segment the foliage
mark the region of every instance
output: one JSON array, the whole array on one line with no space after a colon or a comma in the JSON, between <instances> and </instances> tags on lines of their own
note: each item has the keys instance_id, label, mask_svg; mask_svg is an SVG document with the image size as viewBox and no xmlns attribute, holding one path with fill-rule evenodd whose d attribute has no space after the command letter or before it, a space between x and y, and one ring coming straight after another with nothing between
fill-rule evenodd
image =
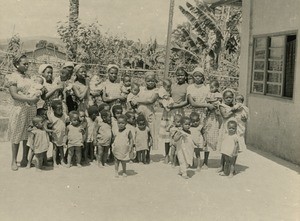
<instances>
[{"instance_id":1,"label":"foliage","mask_svg":"<svg viewBox=\"0 0 300 221\"><path fill-rule=\"evenodd\" d=\"M193 5L188 2L186 4L187 9L181 6L179 6L180 11L185 15L189 22L177 26L172 35L173 44L172 51L184 60L184 63L200 64L207 69L217 69L220 62L219 58L221 54L236 54L238 60L240 45L239 27L241 20L241 10L238 8L234 8L226 6L218 7L214 9L210 8L207 4L201 1L195 0L195 5ZM222 56L221 59L225 58L227 56Z\"/></svg>"}]
</instances>

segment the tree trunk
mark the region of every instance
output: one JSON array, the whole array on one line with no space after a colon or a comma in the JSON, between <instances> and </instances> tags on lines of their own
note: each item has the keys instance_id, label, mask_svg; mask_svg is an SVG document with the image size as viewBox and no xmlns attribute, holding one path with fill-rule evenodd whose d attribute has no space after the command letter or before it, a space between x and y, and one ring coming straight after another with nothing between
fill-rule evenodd
<instances>
[{"instance_id":1,"label":"tree trunk","mask_svg":"<svg viewBox=\"0 0 300 221\"><path fill-rule=\"evenodd\" d=\"M76 34L77 28L79 24L78 22L79 12L79 0L70 0L69 13L69 22L70 36L75 36ZM68 56L69 60L74 61L76 61L77 43L75 37L71 37L71 43L70 47L68 51Z\"/></svg>"}]
</instances>

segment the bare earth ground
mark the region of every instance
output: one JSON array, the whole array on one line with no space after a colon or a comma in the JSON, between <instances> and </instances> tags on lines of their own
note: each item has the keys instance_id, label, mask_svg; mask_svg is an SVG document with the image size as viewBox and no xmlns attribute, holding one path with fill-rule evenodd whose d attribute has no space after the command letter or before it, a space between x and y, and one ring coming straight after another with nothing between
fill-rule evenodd
<instances>
[{"instance_id":1,"label":"bare earth ground","mask_svg":"<svg viewBox=\"0 0 300 221\"><path fill-rule=\"evenodd\" d=\"M74 221L81 220L129 220L134 221L154 220L158 221L162 220L248 220L252 221L261 220L265 221L270 220L300 220L300 185L299 167L264 153L257 153L249 150L239 155L237 168L239 172L235 177L231 178L219 176L215 171L219 163L219 157L218 153L212 153L210 160L210 168L199 173L190 168L189 173L190 179L186 180L177 175L178 167L174 169L160 161L162 157L162 150L152 151L152 158L154 162L149 165L128 164L128 178L114 178L114 166L101 169L94 164L81 168L73 167L69 169L61 167L54 169L50 167L45 171L36 173L35 168L27 169L21 168L16 172L10 171L10 163L11 155L9 143L0 143L0 221L21 220L29 221L42 220Z\"/></svg>"}]
</instances>

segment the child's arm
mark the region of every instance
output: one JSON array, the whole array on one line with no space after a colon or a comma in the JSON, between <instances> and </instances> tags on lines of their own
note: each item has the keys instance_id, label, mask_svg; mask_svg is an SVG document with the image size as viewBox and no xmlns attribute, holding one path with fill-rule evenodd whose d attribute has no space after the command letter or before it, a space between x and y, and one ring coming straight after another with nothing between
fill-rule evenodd
<instances>
[{"instance_id":1,"label":"child's arm","mask_svg":"<svg viewBox=\"0 0 300 221\"><path fill-rule=\"evenodd\" d=\"M204 130L204 128L202 128L201 131L201 133L203 137L203 146L205 147L207 144L207 135Z\"/></svg>"},{"instance_id":2,"label":"child's arm","mask_svg":"<svg viewBox=\"0 0 300 221\"><path fill-rule=\"evenodd\" d=\"M233 116L234 115L234 111L232 109L228 111L227 109L222 106L219 107L221 115L224 119L227 119Z\"/></svg>"},{"instance_id":3,"label":"child's arm","mask_svg":"<svg viewBox=\"0 0 300 221\"><path fill-rule=\"evenodd\" d=\"M63 144L64 148L67 148L68 137L69 129L70 128L66 127L65 132L66 130L65 135L63 139Z\"/></svg>"},{"instance_id":4,"label":"child's arm","mask_svg":"<svg viewBox=\"0 0 300 221\"><path fill-rule=\"evenodd\" d=\"M100 126L98 122L98 120L95 124L93 132L93 145L96 146L97 146L97 139L98 131Z\"/></svg>"},{"instance_id":5,"label":"child's arm","mask_svg":"<svg viewBox=\"0 0 300 221\"><path fill-rule=\"evenodd\" d=\"M148 129L148 147L154 146L153 145L153 140L150 129Z\"/></svg>"},{"instance_id":6,"label":"child's arm","mask_svg":"<svg viewBox=\"0 0 300 221\"><path fill-rule=\"evenodd\" d=\"M83 92L80 92L78 86L74 85L73 85L72 89L73 89L75 96L79 98L79 100L83 100L87 95L88 91L88 86L86 86Z\"/></svg>"},{"instance_id":7,"label":"child's arm","mask_svg":"<svg viewBox=\"0 0 300 221\"><path fill-rule=\"evenodd\" d=\"M133 145L133 136L131 131L129 131L128 135L129 143L130 151L132 151Z\"/></svg>"}]
</instances>

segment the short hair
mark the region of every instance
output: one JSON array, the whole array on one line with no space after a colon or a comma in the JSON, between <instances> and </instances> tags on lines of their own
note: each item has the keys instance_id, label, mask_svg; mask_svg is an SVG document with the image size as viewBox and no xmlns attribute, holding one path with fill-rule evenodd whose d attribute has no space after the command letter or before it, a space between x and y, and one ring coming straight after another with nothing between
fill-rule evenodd
<instances>
[{"instance_id":1,"label":"short hair","mask_svg":"<svg viewBox=\"0 0 300 221\"><path fill-rule=\"evenodd\" d=\"M121 115L117 118L117 120L122 119L124 119L127 123L127 119L126 115L123 114Z\"/></svg>"},{"instance_id":2,"label":"short hair","mask_svg":"<svg viewBox=\"0 0 300 221\"><path fill-rule=\"evenodd\" d=\"M218 88L219 88L220 84L219 84L218 80L212 80L210 83L210 85L212 85Z\"/></svg>"},{"instance_id":3,"label":"short hair","mask_svg":"<svg viewBox=\"0 0 300 221\"><path fill-rule=\"evenodd\" d=\"M162 81L163 85L172 85L172 81L169 79L165 79Z\"/></svg>"},{"instance_id":4,"label":"short hair","mask_svg":"<svg viewBox=\"0 0 300 221\"><path fill-rule=\"evenodd\" d=\"M123 109L121 105L117 104L112 107L112 112L114 115L116 111L119 110L123 111Z\"/></svg>"},{"instance_id":5,"label":"short hair","mask_svg":"<svg viewBox=\"0 0 300 221\"><path fill-rule=\"evenodd\" d=\"M181 124L182 124L187 120L191 121L190 120L190 118L186 116L185 116L181 118Z\"/></svg>"},{"instance_id":6,"label":"short hair","mask_svg":"<svg viewBox=\"0 0 300 221\"><path fill-rule=\"evenodd\" d=\"M238 94L236 97L236 99L240 98L243 103L244 101L244 96L242 94Z\"/></svg>"},{"instance_id":7,"label":"short hair","mask_svg":"<svg viewBox=\"0 0 300 221\"><path fill-rule=\"evenodd\" d=\"M104 107L111 107L106 103L101 103L98 107L98 111L100 112L106 108Z\"/></svg>"},{"instance_id":8,"label":"short hair","mask_svg":"<svg viewBox=\"0 0 300 221\"><path fill-rule=\"evenodd\" d=\"M58 105L62 106L62 101L57 99L58 100L53 100L51 104L51 107L54 109L56 109Z\"/></svg>"},{"instance_id":9,"label":"short hair","mask_svg":"<svg viewBox=\"0 0 300 221\"><path fill-rule=\"evenodd\" d=\"M139 114L137 117L137 122L140 121L146 121L146 119L144 115L143 114Z\"/></svg>"},{"instance_id":10,"label":"short hair","mask_svg":"<svg viewBox=\"0 0 300 221\"><path fill-rule=\"evenodd\" d=\"M227 128L229 124L234 124L236 128L237 126L237 122L234 120L229 120L227 123Z\"/></svg>"},{"instance_id":11,"label":"short hair","mask_svg":"<svg viewBox=\"0 0 300 221\"><path fill-rule=\"evenodd\" d=\"M76 115L80 116L79 115L79 112L74 110L72 111L70 111L69 114L70 119L71 119Z\"/></svg>"},{"instance_id":12,"label":"short hair","mask_svg":"<svg viewBox=\"0 0 300 221\"><path fill-rule=\"evenodd\" d=\"M102 110L100 113L102 119L105 118L110 115L110 112L106 110Z\"/></svg>"},{"instance_id":13,"label":"short hair","mask_svg":"<svg viewBox=\"0 0 300 221\"><path fill-rule=\"evenodd\" d=\"M184 67L181 66L177 68L175 72L175 76L176 75L181 71L184 73L185 77L185 82L188 82L188 75L189 75L187 71L186 71Z\"/></svg>"},{"instance_id":14,"label":"short hair","mask_svg":"<svg viewBox=\"0 0 300 221\"><path fill-rule=\"evenodd\" d=\"M45 119L41 116L38 116L38 115L34 117L33 116L32 123L34 125L38 122L42 121Z\"/></svg>"},{"instance_id":15,"label":"short hair","mask_svg":"<svg viewBox=\"0 0 300 221\"><path fill-rule=\"evenodd\" d=\"M192 112L190 115L190 119L195 118L200 118L200 115L196 112Z\"/></svg>"},{"instance_id":16,"label":"short hair","mask_svg":"<svg viewBox=\"0 0 300 221\"><path fill-rule=\"evenodd\" d=\"M87 108L87 112L89 116L96 115L96 116L99 115L99 111L97 106L93 105L94 106L90 106Z\"/></svg>"}]
</instances>

